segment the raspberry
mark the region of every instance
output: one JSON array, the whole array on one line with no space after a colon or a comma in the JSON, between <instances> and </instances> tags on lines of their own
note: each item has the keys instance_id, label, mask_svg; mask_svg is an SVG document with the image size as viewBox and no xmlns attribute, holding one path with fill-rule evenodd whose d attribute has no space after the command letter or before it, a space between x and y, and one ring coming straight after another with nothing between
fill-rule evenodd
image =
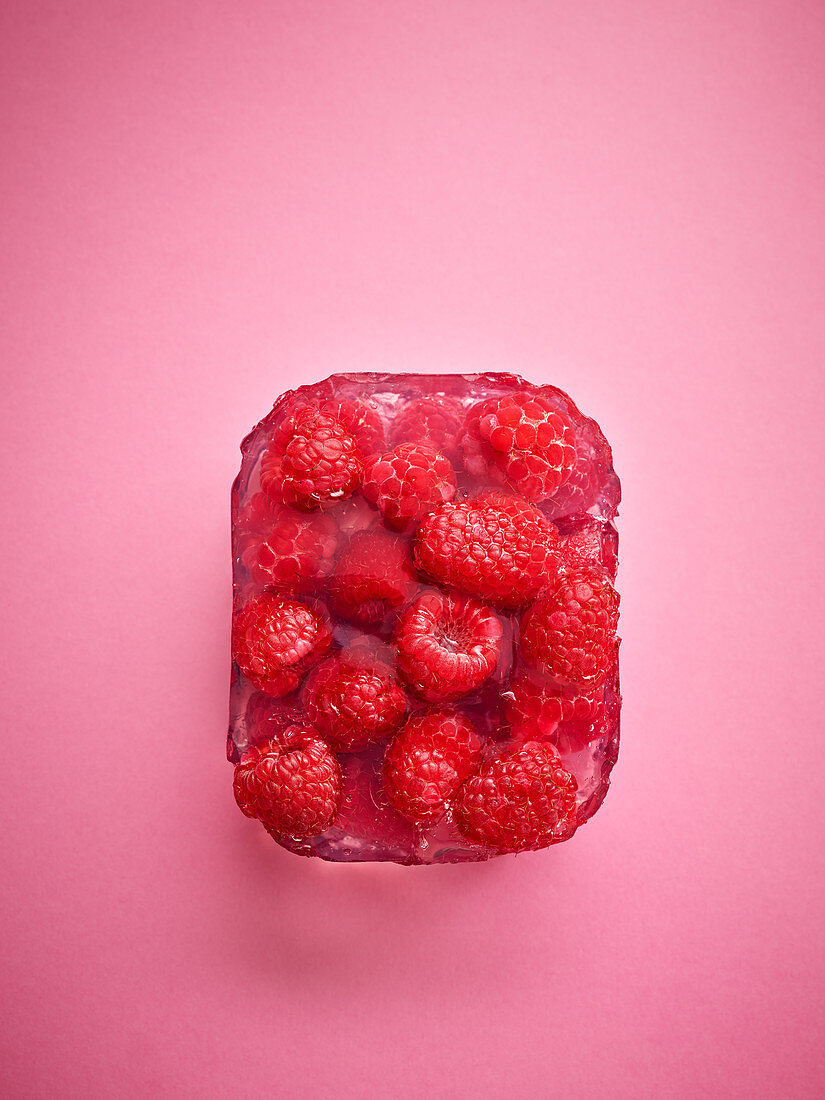
<instances>
[{"instance_id":1,"label":"raspberry","mask_svg":"<svg viewBox=\"0 0 825 1100\"><path fill-rule=\"evenodd\" d=\"M332 824L338 814L341 798L341 776L338 762L329 747L311 727L297 724L287 726L275 737L247 750L236 767L234 778L234 794L238 805L246 816L260 820L271 830L293 837L308 837L320 834Z\"/></svg>"},{"instance_id":2,"label":"raspberry","mask_svg":"<svg viewBox=\"0 0 825 1100\"><path fill-rule=\"evenodd\" d=\"M275 523L279 505L264 493L259 491L252 495L238 513L233 530L234 546L235 557L241 557L246 549L262 539Z\"/></svg>"},{"instance_id":3,"label":"raspberry","mask_svg":"<svg viewBox=\"0 0 825 1100\"><path fill-rule=\"evenodd\" d=\"M603 569L612 581L615 577L618 565L618 535L614 526L593 516L579 514L559 520L559 528L562 570L568 572L582 568Z\"/></svg>"},{"instance_id":4,"label":"raspberry","mask_svg":"<svg viewBox=\"0 0 825 1100\"><path fill-rule=\"evenodd\" d=\"M415 560L420 569L438 583L450 588L455 588L500 607L514 609L528 603L558 573L559 559L558 534L554 526L533 506L500 493L489 493L474 500L445 504L423 520L416 537Z\"/></svg>"},{"instance_id":5,"label":"raspberry","mask_svg":"<svg viewBox=\"0 0 825 1100\"><path fill-rule=\"evenodd\" d=\"M339 529L342 541L346 542L355 535L370 530L374 530L380 523L380 517L376 509L365 500L361 495L357 494L332 508L323 514L328 514L335 519Z\"/></svg>"},{"instance_id":6,"label":"raspberry","mask_svg":"<svg viewBox=\"0 0 825 1100\"><path fill-rule=\"evenodd\" d=\"M389 846L392 858L401 857L408 863L416 842L416 833L413 824L397 812L389 803L377 761L365 754L347 754L339 760L342 774L342 801L337 826L366 845L377 845L383 854Z\"/></svg>"},{"instance_id":7,"label":"raspberry","mask_svg":"<svg viewBox=\"0 0 825 1100\"><path fill-rule=\"evenodd\" d=\"M529 740L541 737L555 738L558 725L564 723L569 733L587 731L599 717L604 709L603 694L596 691L589 694L565 695L544 677L537 673L521 672L512 677L503 696L505 717L514 736Z\"/></svg>"},{"instance_id":8,"label":"raspberry","mask_svg":"<svg viewBox=\"0 0 825 1100\"><path fill-rule=\"evenodd\" d=\"M505 853L540 847L569 838L576 828L576 780L562 767L558 753L547 743L529 741L484 764L459 790L455 805L455 819L458 829L471 841Z\"/></svg>"},{"instance_id":9,"label":"raspberry","mask_svg":"<svg viewBox=\"0 0 825 1100\"><path fill-rule=\"evenodd\" d=\"M300 406L287 416L275 430L268 446L261 459L260 476L262 489L272 498L305 510L311 510L325 504L348 497L361 482L362 460L354 440L335 417L322 413L316 406Z\"/></svg>"},{"instance_id":10,"label":"raspberry","mask_svg":"<svg viewBox=\"0 0 825 1100\"><path fill-rule=\"evenodd\" d=\"M588 515L575 520L575 526L566 529L560 545L563 568L568 571L584 567L601 567L603 563L603 545L604 525L598 520Z\"/></svg>"},{"instance_id":11,"label":"raspberry","mask_svg":"<svg viewBox=\"0 0 825 1100\"><path fill-rule=\"evenodd\" d=\"M566 415L552 406L540 395L517 391L478 403L468 411L460 441L468 474L480 478L488 477L498 484L511 485L530 501L538 502L554 496L569 477L576 459L574 430Z\"/></svg>"},{"instance_id":12,"label":"raspberry","mask_svg":"<svg viewBox=\"0 0 825 1100\"><path fill-rule=\"evenodd\" d=\"M448 460L429 447L413 444L402 444L394 450L371 460L365 467L362 491L365 497L377 506L388 526L399 531L406 530L422 516L444 502L452 500L456 490L455 474Z\"/></svg>"},{"instance_id":13,"label":"raspberry","mask_svg":"<svg viewBox=\"0 0 825 1100\"><path fill-rule=\"evenodd\" d=\"M474 728L467 718L455 711L443 709L412 717L390 744L384 760L384 784L388 799L399 813L414 821L426 821L441 815L463 781L469 776L480 760L481 744Z\"/></svg>"},{"instance_id":14,"label":"raspberry","mask_svg":"<svg viewBox=\"0 0 825 1100\"><path fill-rule=\"evenodd\" d=\"M521 641L522 652L529 663L545 671L558 687L598 685L607 673L615 650L615 634L618 618L618 596L605 574L590 567L573 571L557 580L526 613L522 622Z\"/></svg>"},{"instance_id":15,"label":"raspberry","mask_svg":"<svg viewBox=\"0 0 825 1100\"><path fill-rule=\"evenodd\" d=\"M396 629L397 661L399 670L409 685L418 694L429 701L454 700L480 687L495 670L501 648L502 624L492 610L470 598L429 591L417 598L404 613Z\"/></svg>"},{"instance_id":16,"label":"raspberry","mask_svg":"<svg viewBox=\"0 0 825 1100\"><path fill-rule=\"evenodd\" d=\"M326 660L311 673L304 685L301 698L305 718L326 737L336 751L345 752L355 751L388 736L401 724L406 710L406 696L396 676L389 666L365 649L358 647Z\"/></svg>"},{"instance_id":17,"label":"raspberry","mask_svg":"<svg viewBox=\"0 0 825 1100\"><path fill-rule=\"evenodd\" d=\"M579 513L586 513L601 497L614 498L617 506L619 492L618 483L612 473L612 454L610 446L596 425L590 420L576 438L576 461L568 479L545 505L546 512L550 518L555 519ZM610 485L611 477L615 485Z\"/></svg>"},{"instance_id":18,"label":"raspberry","mask_svg":"<svg viewBox=\"0 0 825 1100\"><path fill-rule=\"evenodd\" d=\"M272 696L281 697L294 690L305 673L328 652L332 641L331 628L321 614L304 604L265 593L252 599L239 610L233 622L233 657L241 671L260 691Z\"/></svg>"},{"instance_id":19,"label":"raspberry","mask_svg":"<svg viewBox=\"0 0 825 1100\"><path fill-rule=\"evenodd\" d=\"M388 615L408 600L418 587L407 545L384 530L374 530L355 535L337 563L329 584L329 599L332 610L339 616L364 628L375 628L381 626Z\"/></svg>"},{"instance_id":20,"label":"raspberry","mask_svg":"<svg viewBox=\"0 0 825 1100\"><path fill-rule=\"evenodd\" d=\"M255 583L262 586L298 593L310 591L331 572L338 547L339 533L335 520L326 514L302 514L289 507L272 501L263 493L258 493L250 501L239 520L243 533L238 542L243 546L241 557Z\"/></svg>"},{"instance_id":21,"label":"raspberry","mask_svg":"<svg viewBox=\"0 0 825 1100\"><path fill-rule=\"evenodd\" d=\"M244 720L247 739L250 744L259 744L277 737L288 726L298 724L303 720L299 710L295 707L256 691L250 695L245 709Z\"/></svg>"},{"instance_id":22,"label":"raspberry","mask_svg":"<svg viewBox=\"0 0 825 1100\"><path fill-rule=\"evenodd\" d=\"M551 518L555 518L587 511L598 497L601 487L602 467L589 458L578 457L576 464L569 477L552 498L546 501L546 509Z\"/></svg>"},{"instance_id":23,"label":"raspberry","mask_svg":"<svg viewBox=\"0 0 825 1100\"><path fill-rule=\"evenodd\" d=\"M340 398L324 401L320 407L322 413L335 417L352 437L363 460L380 453L385 449L385 438L383 424L376 408L357 399Z\"/></svg>"},{"instance_id":24,"label":"raspberry","mask_svg":"<svg viewBox=\"0 0 825 1100\"><path fill-rule=\"evenodd\" d=\"M454 464L458 462L460 454L457 442L463 418L463 409L459 402L447 397L421 398L411 401L396 417L393 424L391 442L395 445L407 442L426 445L443 454Z\"/></svg>"}]
</instances>

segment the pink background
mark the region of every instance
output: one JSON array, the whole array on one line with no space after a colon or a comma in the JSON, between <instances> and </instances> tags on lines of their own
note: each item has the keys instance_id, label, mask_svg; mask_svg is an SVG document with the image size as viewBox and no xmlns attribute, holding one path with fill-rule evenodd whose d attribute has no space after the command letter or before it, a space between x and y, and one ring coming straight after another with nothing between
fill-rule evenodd
<instances>
[{"instance_id":1,"label":"pink background","mask_svg":"<svg viewBox=\"0 0 825 1100\"><path fill-rule=\"evenodd\" d=\"M11 2L2 9L3 501L5 758L2 823L2 1094L12 1097L714 1097L822 1096L823 1034L822 500L825 237L825 10L820 2L328 2ZM624 748L605 807L571 844L477 867L329 866L284 854L235 809L224 751L230 610L228 498L242 436L282 389L341 369L515 370L565 388L611 437L625 493L622 517Z\"/></svg>"}]
</instances>

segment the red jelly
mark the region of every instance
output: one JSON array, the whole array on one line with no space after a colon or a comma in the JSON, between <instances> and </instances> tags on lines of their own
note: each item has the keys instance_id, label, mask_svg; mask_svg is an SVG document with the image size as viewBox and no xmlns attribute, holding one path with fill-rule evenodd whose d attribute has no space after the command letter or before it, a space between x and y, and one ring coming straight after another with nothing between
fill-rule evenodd
<instances>
[{"instance_id":1,"label":"red jelly","mask_svg":"<svg viewBox=\"0 0 825 1100\"><path fill-rule=\"evenodd\" d=\"M598 810L606 794L619 743L617 536L614 524L620 493L609 445L595 422L583 416L564 392L507 374L443 375L342 374L284 395L242 443L243 461L232 495L234 605L228 758L235 765L234 790L239 807L289 851L334 861L390 861L413 864L477 861L565 841Z\"/></svg>"}]
</instances>

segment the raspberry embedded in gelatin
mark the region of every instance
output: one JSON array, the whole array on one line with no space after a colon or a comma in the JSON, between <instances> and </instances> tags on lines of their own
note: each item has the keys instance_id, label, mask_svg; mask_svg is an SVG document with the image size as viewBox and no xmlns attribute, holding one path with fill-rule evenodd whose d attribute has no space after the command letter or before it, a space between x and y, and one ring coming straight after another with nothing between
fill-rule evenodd
<instances>
[{"instance_id":1,"label":"raspberry embedded in gelatin","mask_svg":"<svg viewBox=\"0 0 825 1100\"><path fill-rule=\"evenodd\" d=\"M403 720L407 705L406 695L393 668L381 655L366 647L355 646L340 653L317 666L305 680L301 695L301 705L304 717L339 753L361 749L374 742L384 740L397 729Z\"/></svg>"},{"instance_id":2,"label":"raspberry embedded in gelatin","mask_svg":"<svg viewBox=\"0 0 825 1100\"><path fill-rule=\"evenodd\" d=\"M472 499L445 504L425 517L419 525L415 542L415 558L420 570L437 584L474 596L494 606L513 609L528 605L546 584L546 578L559 570L559 537L557 529L534 506L502 493L488 493Z\"/></svg>"},{"instance_id":3,"label":"raspberry embedded in gelatin","mask_svg":"<svg viewBox=\"0 0 825 1100\"><path fill-rule=\"evenodd\" d=\"M409 864L479 861L565 842L595 813L606 795L618 748L619 716L615 517L620 494L609 445L600 429L560 390L509 375L341 375L283 395L242 444L243 460L232 498L234 606L229 756L235 765L235 796L241 809L288 851L334 861L390 861Z\"/></svg>"},{"instance_id":4,"label":"raspberry embedded in gelatin","mask_svg":"<svg viewBox=\"0 0 825 1100\"><path fill-rule=\"evenodd\" d=\"M444 816L465 780L474 772L481 760L481 739L469 719L454 707L421 712L410 719L392 741L385 754L383 774L384 788L391 803L402 815L414 821L425 822Z\"/></svg>"}]
</instances>

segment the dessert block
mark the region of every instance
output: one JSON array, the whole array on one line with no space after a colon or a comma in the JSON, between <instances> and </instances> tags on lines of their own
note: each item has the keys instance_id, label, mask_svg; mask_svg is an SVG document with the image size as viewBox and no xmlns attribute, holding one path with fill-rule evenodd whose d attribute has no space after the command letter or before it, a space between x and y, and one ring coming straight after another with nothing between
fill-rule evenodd
<instances>
[{"instance_id":1,"label":"dessert block","mask_svg":"<svg viewBox=\"0 0 825 1100\"><path fill-rule=\"evenodd\" d=\"M619 746L617 535L614 525L620 494L609 445L599 428L559 388L530 384L514 374L471 375L340 374L283 395L242 443L242 466L232 490L233 620L228 758L234 766L234 792L239 808L289 851L333 861L392 861L409 865L462 862L539 849L566 840L597 811L605 797Z\"/></svg>"}]
</instances>

